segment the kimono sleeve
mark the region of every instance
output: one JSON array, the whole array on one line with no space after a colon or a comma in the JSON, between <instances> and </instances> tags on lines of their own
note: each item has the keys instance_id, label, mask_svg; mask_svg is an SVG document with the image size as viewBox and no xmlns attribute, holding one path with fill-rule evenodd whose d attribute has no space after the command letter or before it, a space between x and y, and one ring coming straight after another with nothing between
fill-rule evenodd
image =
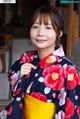
<instances>
[{"instance_id":1,"label":"kimono sleeve","mask_svg":"<svg viewBox=\"0 0 80 119\"><path fill-rule=\"evenodd\" d=\"M21 85L23 78L24 77L20 78L19 75L20 75L20 71L22 64L29 62L27 63L29 63L33 61L34 53L35 55L35 50L31 50L33 51L28 51L21 55L21 57L15 61L13 65L11 67L8 73L8 79L10 82L10 87L13 98L15 96L20 92L22 84Z\"/></svg>"},{"instance_id":2,"label":"kimono sleeve","mask_svg":"<svg viewBox=\"0 0 80 119\"><path fill-rule=\"evenodd\" d=\"M80 119L80 77L79 73L76 69L75 66L69 65L68 64L66 68L65 69L65 73L66 71L65 76L65 83L64 85L65 91L64 91L66 95L65 96L61 95L62 97L62 98L60 97L62 101L62 104L64 101L64 105L59 105L58 115L57 113L56 118L56 119L60 118L58 119Z\"/></svg>"},{"instance_id":3,"label":"kimono sleeve","mask_svg":"<svg viewBox=\"0 0 80 119\"><path fill-rule=\"evenodd\" d=\"M22 59L23 55L17 59L11 67L8 72L8 79L10 82L10 89L13 96L13 91L14 93L16 90L14 91L15 88L15 86L17 90L17 86L17 85L20 79L19 78L21 66L23 63L20 63L21 59Z\"/></svg>"}]
</instances>

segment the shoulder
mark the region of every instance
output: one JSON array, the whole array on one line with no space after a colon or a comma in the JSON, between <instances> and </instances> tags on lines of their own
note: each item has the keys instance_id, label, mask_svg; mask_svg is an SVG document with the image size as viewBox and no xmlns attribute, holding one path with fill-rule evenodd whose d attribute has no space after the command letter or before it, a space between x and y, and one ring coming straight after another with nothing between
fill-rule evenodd
<instances>
[{"instance_id":1,"label":"shoulder","mask_svg":"<svg viewBox=\"0 0 80 119\"><path fill-rule=\"evenodd\" d=\"M62 62L63 64L70 65L76 67L73 61L69 58L65 56L63 57L62 58Z\"/></svg>"},{"instance_id":2,"label":"shoulder","mask_svg":"<svg viewBox=\"0 0 80 119\"><path fill-rule=\"evenodd\" d=\"M27 63L28 61L28 63L32 61L33 61L34 54L36 53L36 50L32 50L30 51L24 52L12 65L9 70L9 73L15 71L13 72L18 72L20 70L21 66L23 63Z\"/></svg>"},{"instance_id":3,"label":"shoulder","mask_svg":"<svg viewBox=\"0 0 80 119\"><path fill-rule=\"evenodd\" d=\"M36 50L32 50L25 52L21 55L20 62L20 63L31 62L32 61L34 56L36 52Z\"/></svg>"},{"instance_id":4,"label":"shoulder","mask_svg":"<svg viewBox=\"0 0 80 119\"><path fill-rule=\"evenodd\" d=\"M74 61L72 59L65 56L64 57L60 57L60 63L65 70L67 67L75 69L79 74L80 71L78 67Z\"/></svg>"},{"instance_id":5,"label":"shoulder","mask_svg":"<svg viewBox=\"0 0 80 119\"><path fill-rule=\"evenodd\" d=\"M36 51L37 50L32 50L24 52L21 56L25 56L28 55L26 56L33 55L34 55Z\"/></svg>"}]
</instances>

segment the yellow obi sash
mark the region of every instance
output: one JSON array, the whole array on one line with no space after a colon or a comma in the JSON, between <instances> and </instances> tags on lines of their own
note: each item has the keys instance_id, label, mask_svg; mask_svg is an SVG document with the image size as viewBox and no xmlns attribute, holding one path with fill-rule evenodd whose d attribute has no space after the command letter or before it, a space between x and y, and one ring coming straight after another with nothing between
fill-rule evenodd
<instances>
[{"instance_id":1,"label":"yellow obi sash","mask_svg":"<svg viewBox=\"0 0 80 119\"><path fill-rule=\"evenodd\" d=\"M51 103L47 102L49 103L45 102L44 102L33 97L27 94L25 94L24 97L24 101L23 114L25 119L53 119L56 112L56 105L55 104L50 102Z\"/></svg>"}]
</instances>

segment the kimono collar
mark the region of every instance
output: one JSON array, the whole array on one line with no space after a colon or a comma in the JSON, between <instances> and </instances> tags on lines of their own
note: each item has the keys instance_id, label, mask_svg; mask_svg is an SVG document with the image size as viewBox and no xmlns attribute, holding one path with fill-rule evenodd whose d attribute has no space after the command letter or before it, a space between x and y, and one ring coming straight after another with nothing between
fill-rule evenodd
<instances>
[{"instance_id":1,"label":"kimono collar","mask_svg":"<svg viewBox=\"0 0 80 119\"><path fill-rule=\"evenodd\" d=\"M41 60L40 60L39 64L41 68L45 68L58 61L59 61L59 57L63 57L64 55L63 47L61 45L60 48L59 48L53 52L51 53L47 56Z\"/></svg>"},{"instance_id":2,"label":"kimono collar","mask_svg":"<svg viewBox=\"0 0 80 119\"><path fill-rule=\"evenodd\" d=\"M53 52L53 55L58 56L62 56L60 57L65 56L62 45L58 48L58 49Z\"/></svg>"}]
</instances>

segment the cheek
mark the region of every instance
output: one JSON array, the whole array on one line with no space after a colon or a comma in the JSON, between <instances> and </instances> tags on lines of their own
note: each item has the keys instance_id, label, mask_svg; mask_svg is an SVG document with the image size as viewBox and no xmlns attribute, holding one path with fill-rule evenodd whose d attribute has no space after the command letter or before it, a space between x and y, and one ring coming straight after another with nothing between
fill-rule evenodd
<instances>
[{"instance_id":1,"label":"cheek","mask_svg":"<svg viewBox=\"0 0 80 119\"><path fill-rule=\"evenodd\" d=\"M57 37L55 33L53 34L54 33L50 33L49 35L48 33L48 38L50 38L52 40L56 40L56 36Z\"/></svg>"},{"instance_id":2,"label":"cheek","mask_svg":"<svg viewBox=\"0 0 80 119\"><path fill-rule=\"evenodd\" d=\"M31 39L35 38L36 34L37 33L33 30L30 30L30 35Z\"/></svg>"},{"instance_id":3,"label":"cheek","mask_svg":"<svg viewBox=\"0 0 80 119\"><path fill-rule=\"evenodd\" d=\"M30 29L30 38L32 43L34 44L35 34L32 29L31 31Z\"/></svg>"}]
</instances>

